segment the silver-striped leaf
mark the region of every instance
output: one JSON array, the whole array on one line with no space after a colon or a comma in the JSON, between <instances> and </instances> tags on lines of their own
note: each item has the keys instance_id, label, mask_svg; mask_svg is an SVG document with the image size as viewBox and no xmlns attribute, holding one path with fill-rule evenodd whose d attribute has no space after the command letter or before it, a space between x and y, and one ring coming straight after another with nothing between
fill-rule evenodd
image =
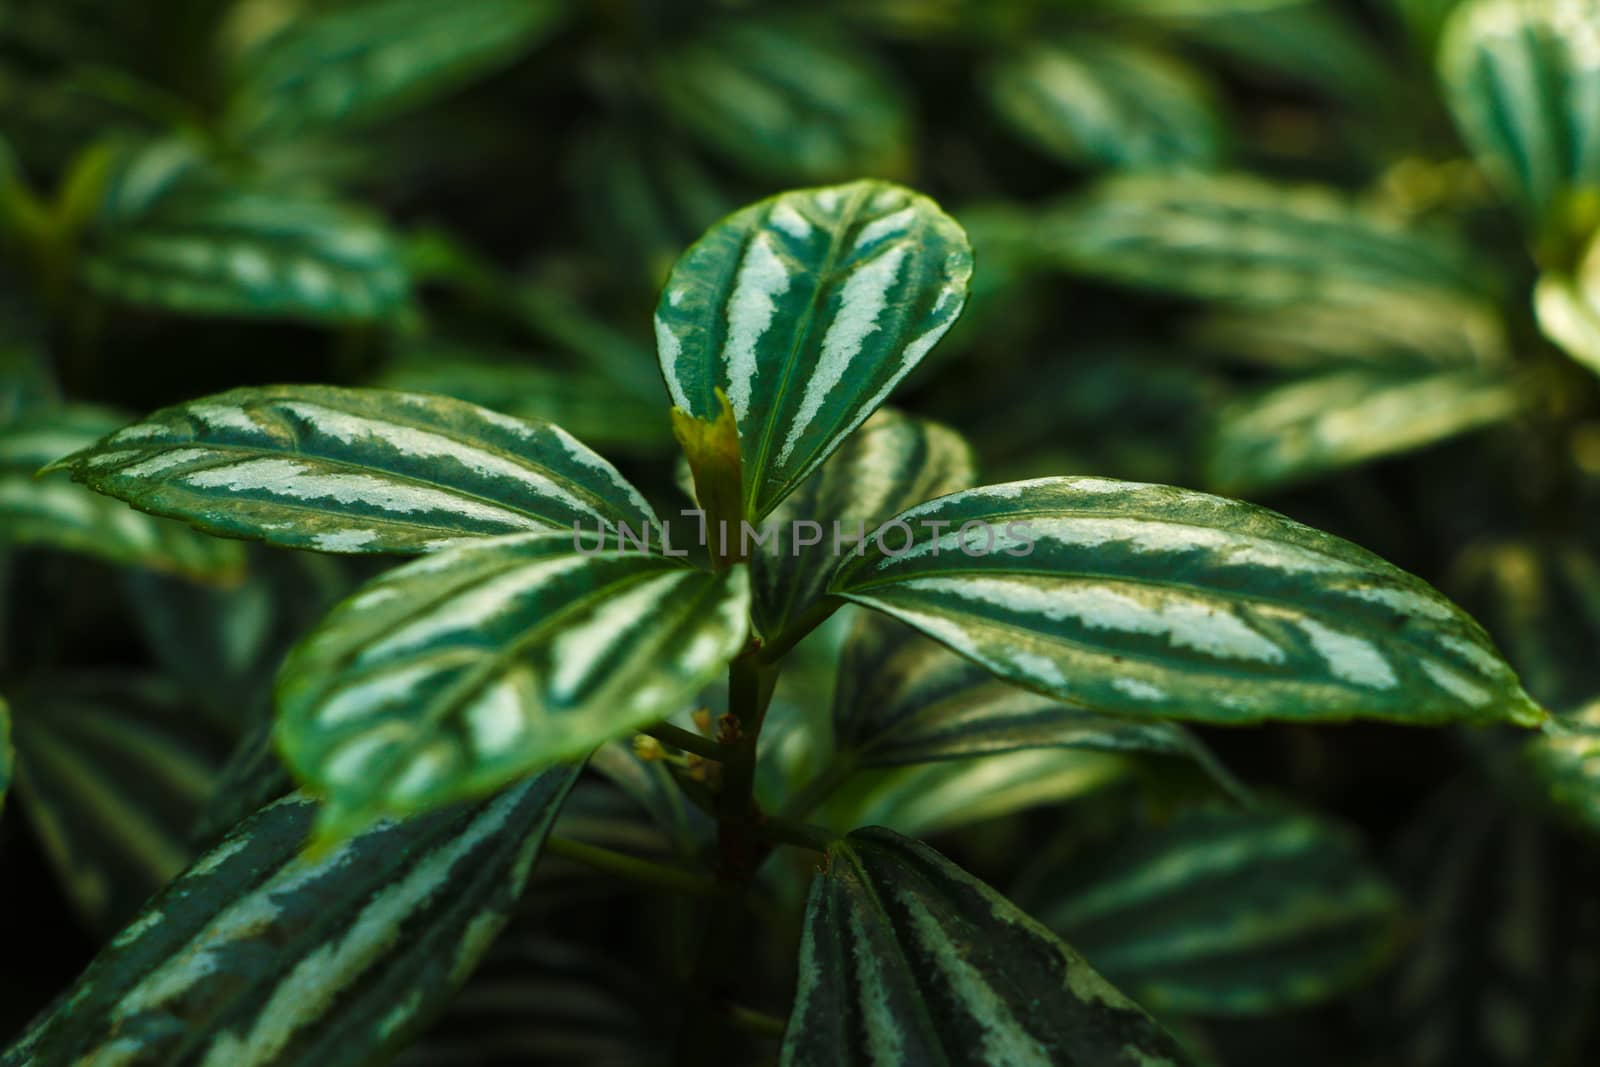
<instances>
[{"instance_id":1,"label":"silver-striped leaf","mask_svg":"<svg viewBox=\"0 0 1600 1067\"><path fill-rule=\"evenodd\" d=\"M875 827L856 831L829 847L825 871L812 882L800 952L798 986L780 1060L784 1067L841 1067L919 1063L1005 1064L1009 1067L1175 1067L1190 1062L1175 1040L1137 1006L1094 971L1079 954L994 890L921 843Z\"/></svg>"},{"instance_id":2,"label":"silver-striped leaf","mask_svg":"<svg viewBox=\"0 0 1600 1067\"><path fill-rule=\"evenodd\" d=\"M338 323L381 321L397 312L407 300L409 284L397 244L381 223L337 202L301 194L205 184L164 195L138 217L96 229L85 250L82 269L87 286L106 298L187 315L218 315Z\"/></svg>"},{"instance_id":3,"label":"silver-striped leaf","mask_svg":"<svg viewBox=\"0 0 1600 1067\"><path fill-rule=\"evenodd\" d=\"M1516 380L1503 373L1478 369L1399 372L1356 367L1285 383L1233 402L1219 414L1207 458L1208 482L1223 493L1244 494L1278 487L1438 443L1466 433L1507 422L1522 409L1524 398Z\"/></svg>"},{"instance_id":4,"label":"silver-striped leaf","mask_svg":"<svg viewBox=\"0 0 1600 1067\"><path fill-rule=\"evenodd\" d=\"M726 393L739 429L746 519L761 519L804 481L922 359L960 314L972 270L971 249L961 228L929 199L887 182L863 181L785 193L740 210L711 229L681 257L671 273L655 315L660 366L675 406L695 418L710 421L722 413L717 391Z\"/></svg>"},{"instance_id":5,"label":"silver-striped leaf","mask_svg":"<svg viewBox=\"0 0 1600 1067\"><path fill-rule=\"evenodd\" d=\"M766 536L750 555L754 621L759 632L770 640L822 599L837 558L864 548L865 537L882 522L918 502L972 485L976 480L976 461L969 444L956 432L940 424L881 408L845 440L825 463L766 517L753 536ZM816 533L817 543L806 544Z\"/></svg>"},{"instance_id":6,"label":"silver-striped leaf","mask_svg":"<svg viewBox=\"0 0 1600 1067\"><path fill-rule=\"evenodd\" d=\"M1247 176L1127 175L1107 179L1041 220L1040 249L1068 269L1138 288L1234 304L1274 306L1343 299L1377 290L1405 289L1477 294L1491 288L1484 269L1449 232L1416 228L1359 206L1330 188L1276 184Z\"/></svg>"},{"instance_id":7,"label":"silver-striped leaf","mask_svg":"<svg viewBox=\"0 0 1600 1067\"><path fill-rule=\"evenodd\" d=\"M15 688L12 700L18 802L68 898L91 927L107 932L115 929L195 858L189 829L212 795L229 741L228 735L196 715L177 689L163 680L141 676L84 675L46 678Z\"/></svg>"},{"instance_id":8,"label":"silver-striped leaf","mask_svg":"<svg viewBox=\"0 0 1600 1067\"><path fill-rule=\"evenodd\" d=\"M94 489L221 536L260 539L276 546L348 553L422 553L470 539L526 531L625 522L635 531L657 521L647 502L610 464L558 427L507 416L446 397L322 386L246 387L162 410L56 463Z\"/></svg>"},{"instance_id":9,"label":"silver-striped leaf","mask_svg":"<svg viewBox=\"0 0 1600 1067\"><path fill-rule=\"evenodd\" d=\"M432 0L365 0L287 20L284 28L255 47L243 59L232 121L245 139L278 138L336 126L348 126L382 118L448 92L513 62L553 33L568 9L564 0L456 0L442 4Z\"/></svg>"},{"instance_id":10,"label":"silver-striped leaf","mask_svg":"<svg viewBox=\"0 0 1600 1067\"><path fill-rule=\"evenodd\" d=\"M1099 972L1158 1015L1257 1016L1308 1006L1356 988L1377 973L1399 945L1402 921L1401 898L1369 857L1355 831L1307 813L1282 809L1190 808L1164 824L1112 821L1049 852L1028 870L1015 895L1020 905L1080 951Z\"/></svg>"},{"instance_id":11,"label":"silver-striped leaf","mask_svg":"<svg viewBox=\"0 0 1600 1067\"><path fill-rule=\"evenodd\" d=\"M35 473L43 466L86 447L124 423L124 417L100 409L74 406L36 409L0 428L0 543L55 548L93 556L113 563L162 571L193 579L229 581L239 577L245 562L239 546L204 537L177 523L138 513L76 485L63 476L36 478Z\"/></svg>"},{"instance_id":12,"label":"silver-striped leaf","mask_svg":"<svg viewBox=\"0 0 1600 1067\"><path fill-rule=\"evenodd\" d=\"M161 894L107 946L64 997L71 1009L48 1012L0 1057L0 1067L66 1067L70 1064L193 1064L199 1067L257 1067L304 1064L340 1067L384 1062L407 1045L466 979L512 913L547 832L579 769L554 768L481 803L372 827L316 860L302 854L318 805L301 793L281 800L245 821Z\"/></svg>"},{"instance_id":13,"label":"silver-striped leaf","mask_svg":"<svg viewBox=\"0 0 1600 1067\"><path fill-rule=\"evenodd\" d=\"M657 59L651 71L660 102L676 123L712 150L755 175L786 182L834 181L857 176L898 177L910 162L913 136L911 109L889 75L872 56L820 20L726 18Z\"/></svg>"},{"instance_id":14,"label":"silver-striped leaf","mask_svg":"<svg viewBox=\"0 0 1600 1067\"><path fill-rule=\"evenodd\" d=\"M1102 716L1009 683L912 628L881 614L862 612L843 651L833 706L834 742L862 767L881 767L965 758L1028 749L1058 747L1110 752L1139 752L1195 758L1214 768L1214 762L1197 738L1177 724Z\"/></svg>"},{"instance_id":15,"label":"silver-striped leaf","mask_svg":"<svg viewBox=\"0 0 1600 1067\"><path fill-rule=\"evenodd\" d=\"M1168 54L1110 38L1078 35L1061 40L1028 44L993 64L984 74L984 84L996 112L1019 134L1062 162L1131 170L1214 166L1222 155L1225 132L1210 88L1199 75Z\"/></svg>"},{"instance_id":16,"label":"silver-striped leaf","mask_svg":"<svg viewBox=\"0 0 1600 1067\"><path fill-rule=\"evenodd\" d=\"M1537 723L1544 717L1476 622L1431 587L1361 548L1253 505L1164 486L1082 477L1007 483L954 494L910 509L858 559L847 558L829 586L832 593L899 618L1010 681L1086 708L1119 715L1239 724L1269 720L1315 721L1376 718L1419 724L1459 721Z\"/></svg>"},{"instance_id":17,"label":"silver-striped leaf","mask_svg":"<svg viewBox=\"0 0 1600 1067\"><path fill-rule=\"evenodd\" d=\"M330 799L329 821L359 823L374 816L424 809L478 795L550 764L580 758L604 742L677 713L741 650L747 637L748 582L744 566L715 575L654 554L575 545L573 533L513 535L466 544L397 568L362 587L292 651L279 674L279 746L296 777Z\"/></svg>"},{"instance_id":18,"label":"silver-striped leaf","mask_svg":"<svg viewBox=\"0 0 1600 1067\"><path fill-rule=\"evenodd\" d=\"M1441 40L1438 63L1446 94L1464 137L1484 167L1526 212L1538 236L1560 236L1559 228L1581 221L1567 216L1578 197L1591 198L1600 193L1600 53L1595 46L1600 30L1600 3L1595 0L1469 0L1452 13Z\"/></svg>"}]
</instances>

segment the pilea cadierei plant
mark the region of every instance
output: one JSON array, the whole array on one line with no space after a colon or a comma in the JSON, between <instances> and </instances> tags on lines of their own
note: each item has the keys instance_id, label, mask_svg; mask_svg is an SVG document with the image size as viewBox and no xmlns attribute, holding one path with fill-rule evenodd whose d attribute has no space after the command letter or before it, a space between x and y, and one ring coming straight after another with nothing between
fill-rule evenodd
<instances>
[{"instance_id":1,"label":"pilea cadierei plant","mask_svg":"<svg viewBox=\"0 0 1600 1067\"><path fill-rule=\"evenodd\" d=\"M658 356L694 502L664 517L616 468L564 430L445 397L387 390L285 385L241 388L161 410L50 463L101 493L216 535L317 552L417 556L359 587L295 645L278 672L272 742L299 788L273 789L270 753L238 771L233 787L261 801L115 935L72 989L0 1056L3 1067L85 1064L367 1064L401 1053L471 976L513 914L542 851L684 898L672 935L684 940L674 1055L680 1063L728 1062L732 1031L749 1030L786 1064L1179 1065L1204 1056L1145 1010L1218 1007L1217 990L1184 979L1183 955L1158 928L1188 908L1216 907L1207 880L1245 854L1272 868L1231 895L1258 894L1266 926L1210 929L1239 954L1285 930L1317 960L1231 983L1232 1008L1358 974L1394 935L1392 894L1343 835L1233 783L1187 726L1380 719L1413 724L1539 724L1545 718L1476 622L1426 583L1348 542L1247 503L1166 486L1080 476L980 484L969 447L953 430L882 406L961 314L975 263L964 230L928 198L883 180L784 192L717 222L670 270L655 315ZM904 830L817 820L857 776L877 769L1060 748L1151 755L1195 768L1219 800L1174 819L1153 851L1118 849L1117 834L1040 871L1008 898ZM588 761L679 827L701 819L709 832L666 863L550 832ZM783 670L848 608L836 707L798 709L833 735L809 776L762 786L787 755L766 730ZM796 962L789 1010L761 1011L744 983L751 921L784 923L770 875L787 863L809 875L802 919L784 935Z\"/></svg>"}]
</instances>

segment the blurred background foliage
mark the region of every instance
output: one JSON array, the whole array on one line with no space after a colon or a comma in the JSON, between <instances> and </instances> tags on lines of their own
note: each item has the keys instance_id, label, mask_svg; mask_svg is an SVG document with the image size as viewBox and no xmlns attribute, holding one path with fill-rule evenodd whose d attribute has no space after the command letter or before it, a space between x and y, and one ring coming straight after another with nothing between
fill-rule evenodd
<instances>
[{"instance_id":1,"label":"blurred background foliage","mask_svg":"<svg viewBox=\"0 0 1600 1067\"><path fill-rule=\"evenodd\" d=\"M1355 541L1428 578L1476 612L1568 733L1536 740L1371 726L1205 733L1231 771L1278 800L1231 816L1185 804L1195 772L1068 750L883 769L835 803L829 818L922 832L1027 905L1218 1063L1542 1065L1600 1062L1590 1016L1600 971L1592 835L1597 828L1600 565L1593 514L1600 462L1600 8L1587 0L728 0L0 0L0 686L12 709L17 789L0 829L0 1034L10 1034L81 967L95 945L244 804L216 788L272 758L259 741L274 669L287 644L372 565L218 543L32 471L140 412L237 385L309 380L437 392L566 426L675 508L669 425L649 327L656 290L679 251L728 209L782 189L873 174L932 194L971 231L979 263L969 311L896 400L970 438L987 480L1083 472L1193 486L1257 500ZM553 858L536 878L528 916L412 1063L645 1062L639 1045L661 1021L646 981L678 953L647 905L622 910ZM693 849L697 830L652 777L613 752L580 791L561 832L640 851ZM769 741L795 778L818 747L835 680L820 653L785 685ZM1138 902L1141 868L1189 863L1200 886L1180 900ZM780 1004L789 971L775 948L768 993ZM552 939L595 930L604 953ZM846 618L811 643L837 646Z\"/></svg>"}]
</instances>

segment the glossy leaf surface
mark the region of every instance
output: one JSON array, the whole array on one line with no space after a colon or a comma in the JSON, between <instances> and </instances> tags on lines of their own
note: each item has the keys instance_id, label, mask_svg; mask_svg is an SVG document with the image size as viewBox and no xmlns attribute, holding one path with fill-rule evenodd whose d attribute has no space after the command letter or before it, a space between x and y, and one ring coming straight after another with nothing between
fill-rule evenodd
<instances>
[{"instance_id":1,"label":"glossy leaf surface","mask_svg":"<svg viewBox=\"0 0 1600 1067\"><path fill-rule=\"evenodd\" d=\"M830 848L827 869L813 882L800 952L798 987L780 1061L787 1067L904 1063L1004 1063L1018 1067L1162 1067L1190 1062L1170 1036L1067 946L999 894L926 846L878 827L856 831Z\"/></svg>"},{"instance_id":2,"label":"glossy leaf surface","mask_svg":"<svg viewBox=\"0 0 1600 1067\"><path fill-rule=\"evenodd\" d=\"M1432 588L1361 548L1249 504L1167 487L1092 478L1051 478L974 489L928 502L901 515L918 539L901 550L902 534L843 565L830 591L908 622L1008 680L1090 709L1124 715L1232 723L1372 717L1415 723L1467 720L1536 723L1543 717L1477 624ZM930 520L951 524L938 534L927 527Z\"/></svg>"},{"instance_id":3,"label":"glossy leaf surface","mask_svg":"<svg viewBox=\"0 0 1600 1067\"><path fill-rule=\"evenodd\" d=\"M739 428L746 518L761 519L808 477L853 429L864 421L944 334L961 311L972 269L971 251L963 231L930 200L898 186L873 180L786 193L743 209L715 226L680 258L667 283L655 316L660 365L675 406L698 419L714 420L722 410L715 391L726 393Z\"/></svg>"},{"instance_id":4,"label":"glossy leaf surface","mask_svg":"<svg viewBox=\"0 0 1600 1067\"><path fill-rule=\"evenodd\" d=\"M220 1067L314 1063L335 1067L372 1063L401 1050L467 977L510 915L577 768L556 768L480 804L373 827L317 860L302 855L317 804L298 793L249 818L157 898L100 954L68 994L73 1011L46 1015L0 1057L3 1067L75 1063L190 1063Z\"/></svg>"},{"instance_id":5,"label":"glossy leaf surface","mask_svg":"<svg viewBox=\"0 0 1600 1067\"><path fill-rule=\"evenodd\" d=\"M277 386L241 389L165 409L60 462L81 482L147 510L173 516L214 534L263 540L278 546L341 552L420 553L469 539L528 530L573 529L574 523L627 522L634 530L655 520L649 506L612 466L557 426L520 420L445 397L319 386Z\"/></svg>"},{"instance_id":6,"label":"glossy leaf surface","mask_svg":"<svg viewBox=\"0 0 1600 1067\"><path fill-rule=\"evenodd\" d=\"M748 581L743 567L715 575L634 551L576 551L571 532L494 538L442 552L384 574L341 605L289 655L279 679L279 744L294 774L332 800L332 820L423 809L479 794L551 764L580 758L602 743L677 712L726 665L747 639Z\"/></svg>"}]
</instances>

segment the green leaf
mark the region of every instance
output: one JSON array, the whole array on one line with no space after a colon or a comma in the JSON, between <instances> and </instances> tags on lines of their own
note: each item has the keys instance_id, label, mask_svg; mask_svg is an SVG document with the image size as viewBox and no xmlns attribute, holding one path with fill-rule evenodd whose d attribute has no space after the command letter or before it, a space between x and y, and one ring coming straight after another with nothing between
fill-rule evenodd
<instances>
[{"instance_id":1,"label":"green leaf","mask_svg":"<svg viewBox=\"0 0 1600 1067\"><path fill-rule=\"evenodd\" d=\"M744 646L749 583L742 566L716 576L655 555L590 547L578 551L571 532L503 537L464 545L388 572L342 604L290 654L279 679L279 745L295 775L332 800L331 822L423 809L477 795L545 766L582 757L602 743L680 711Z\"/></svg>"},{"instance_id":2,"label":"green leaf","mask_svg":"<svg viewBox=\"0 0 1600 1067\"><path fill-rule=\"evenodd\" d=\"M1202 299L1255 306L1275 306L1350 298L1376 290L1402 289L1482 294L1487 284L1482 269L1449 234L1409 227L1373 211L1360 208L1335 191L1321 187L1279 185L1248 177L1128 175L1107 179L1041 222L1040 247L1069 269L1130 286Z\"/></svg>"},{"instance_id":3,"label":"green leaf","mask_svg":"<svg viewBox=\"0 0 1600 1067\"><path fill-rule=\"evenodd\" d=\"M411 347L372 384L382 388L448 396L526 420L552 422L597 449L642 454L660 454L672 448L670 426L658 398L647 401L598 373L536 365L523 356L445 342L427 342Z\"/></svg>"},{"instance_id":4,"label":"green leaf","mask_svg":"<svg viewBox=\"0 0 1600 1067\"><path fill-rule=\"evenodd\" d=\"M1079 35L1055 42L1029 44L991 66L985 74L985 87L998 114L1025 138L1062 162L1134 170L1213 166L1221 157L1224 134L1209 87L1196 73L1166 54L1112 39Z\"/></svg>"},{"instance_id":5,"label":"green leaf","mask_svg":"<svg viewBox=\"0 0 1600 1067\"><path fill-rule=\"evenodd\" d=\"M758 630L771 641L825 597L827 583L838 557L863 549L866 537L882 522L917 502L973 485L976 480L976 461L969 444L956 432L940 424L880 408L839 446L826 462L768 516L758 533L770 533L751 555L753 618ZM815 544L805 544L814 533L818 539Z\"/></svg>"},{"instance_id":6,"label":"green leaf","mask_svg":"<svg viewBox=\"0 0 1600 1067\"><path fill-rule=\"evenodd\" d=\"M1174 1067L1189 1062L1175 1041L1131 1001L1105 981L1075 952L1002 896L926 846L881 828L866 828L830 846L826 871L815 879L807 906L795 1003L780 1058L784 1067L839 1067L873 1063L988 1063L1030 1067L1072 1064L1137 1067Z\"/></svg>"},{"instance_id":7,"label":"green leaf","mask_svg":"<svg viewBox=\"0 0 1600 1067\"><path fill-rule=\"evenodd\" d=\"M1366 855L1358 836L1348 828L1294 810L1191 808L1165 824L1106 825L1041 858L1016 892L1019 904L1079 950L1099 972L1157 1014L1258 1016L1301 1007L1331 998L1370 979L1398 946L1401 912L1399 896Z\"/></svg>"},{"instance_id":8,"label":"green leaf","mask_svg":"<svg viewBox=\"0 0 1600 1067\"><path fill-rule=\"evenodd\" d=\"M228 743L226 734L198 719L174 687L153 678L92 675L48 678L12 692L18 795L46 856L79 912L97 929L114 930L192 860L189 830L211 793Z\"/></svg>"},{"instance_id":9,"label":"green leaf","mask_svg":"<svg viewBox=\"0 0 1600 1067\"><path fill-rule=\"evenodd\" d=\"M755 175L788 182L837 180L858 175L897 177L907 168L912 148L911 110L884 70L872 58L820 21L725 19L657 60L652 69L656 92L670 116L705 145Z\"/></svg>"},{"instance_id":10,"label":"green leaf","mask_svg":"<svg viewBox=\"0 0 1600 1067\"><path fill-rule=\"evenodd\" d=\"M233 121L245 139L280 138L322 128L350 126L385 117L445 94L511 63L548 38L566 13L567 5L559 0L455 0L443 4L430 0L364 0L289 20L285 28L248 53L241 66L242 85L235 103Z\"/></svg>"},{"instance_id":11,"label":"green leaf","mask_svg":"<svg viewBox=\"0 0 1600 1067\"><path fill-rule=\"evenodd\" d=\"M1595 196L1600 196L1600 115L1593 103L1600 88L1600 57L1592 40L1600 25L1600 4L1594 0L1469 0L1451 15L1440 46L1439 67L1446 94L1464 136L1484 167L1525 211L1539 236L1562 237L1561 229L1578 221L1570 213L1578 208L1592 227Z\"/></svg>"},{"instance_id":12,"label":"green leaf","mask_svg":"<svg viewBox=\"0 0 1600 1067\"><path fill-rule=\"evenodd\" d=\"M1209 483L1225 493L1240 494L1274 488L1426 446L1509 420L1524 404L1516 383L1501 373L1473 369L1402 373L1356 368L1282 384L1233 403L1221 413L1208 458Z\"/></svg>"},{"instance_id":13,"label":"green leaf","mask_svg":"<svg viewBox=\"0 0 1600 1067\"><path fill-rule=\"evenodd\" d=\"M660 362L674 404L697 419L712 420L719 414L718 388L730 399L741 435L746 519L761 519L806 479L920 361L960 314L972 268L971 250L960 227L931 201L902 187L864 180L846 185L786 193L743 209L714 227L682 256L672 271L655 316Z\"/></svg>"},{"instance_id":14,"label":"green leaf","mask_svg":"<svg viewBox=\"0 0 1600 1067\"><path fill-rule=\"evenodd\" d=\"M148 568L194 579L225 581L237 577L245 563L239 546L200 536L179 524L140 514L58 477L34 478L40 467L68 453L88 446L124 422L121 417L94 407L40 408L0 428L0 542L16 545L50 547L94 556L112 563Z\"/></svg>"},{"instance_id":15,"label":"green leaf","mask_svg":"<svg viewBox=\"0 0 1600 1067\"><path fill-rule=\"evenodd\" d=\"M0 1057L0 1067L94 1062L187 1063L251 1067L313 1063L330 1067L383 1062L408 1044L468 976L514 909L552 820L578 772L575 767L550 770L478 805L375 826L315 861L301 854L317 805L301 793L280 801L246 821L157 898L108 945L66 996L70 1009L47 1013Z\"/></svg>"},{"instance_id":16,"label":"green leaf","mask_svg":"<svg viewBox=\"0 0 1600 1067\"><path fill-rule=\"evenodd\" d=\"M1571 274L1548 270L1540 276L1534 291L1534 307L1540 331L1577 362L1593 373L1600 374L1600 242L1592 242L1581 262Z\"/></svg>"},{"instance_id":17,"label":"green leaf","mask_svg":"<svg viewBox=\"0 0 1600 1067\"><path fill-rule=\"evenodd\" d=\"M318 386L276 386L241 389L167 408L57 463L94 489L221 536L257 539L283 547L359 553L424 553L467 539L531 530L573 528L575 524L626 522L634 529L657 522L647 503L611 466L559 427L516 419L445 397Z\"/></svg>"},{"instance_id":18,"label":"green leaf","mask_svg":"<svg viewBox=\"0 0 1600 1067\"><path fill-rule=\"evenodd\" d=\"M85 282L104 297L182 314L294 319L315 322L358 322L383 320L395 314L407 300L408 283L397 245L379 223L335 202L301 194L205 185L171 192L133 220L97 229L86 250L83 266Z\"/></svg>"},{"instance_id":19,"label":"green leaf","mask_svg":"<svg viewBox=\"0 0 1600 1067\"><path fill-rule=\"evenodd\" d=\"M1366 717L1420 724L1459 721L1537 723L1544 717L1475 622L1429 586L1361 548L1252 505L1168 487L1093 478L1050 478L971 489L911 509L859 559L846 558L829 591L909 623L1010 681L1083 707L1112 714L1237 724L1273 720L1322 721Z\"/></svg>"},{"instance_id":20,"label":"green leaf","mask_svg":"<svg viewBox=\"0 0 1600 1067\"><path fill-rule=\"evenodd\" d=\"M862 767L893 766L1046 747L1195 756L1203 751L1198 741L1176 724L1105 717L1010 684L911 628L880 614L863 613L843 651L833 712L835 743Z\"/></svg>"},{"instance_id":21,"label":"green leaf","mask_svg":"<svg viewBox=\"0 0 1600 1067\"><path fill-rule=\"evenodd\" d=\"M1543 794L1574 822L1591 830L1600 832L1600 701L1594 701L1569 713L1553 718L1544 735L1529 740L1524 750L1525 758Z\"/></svg>"}]
</instances>

